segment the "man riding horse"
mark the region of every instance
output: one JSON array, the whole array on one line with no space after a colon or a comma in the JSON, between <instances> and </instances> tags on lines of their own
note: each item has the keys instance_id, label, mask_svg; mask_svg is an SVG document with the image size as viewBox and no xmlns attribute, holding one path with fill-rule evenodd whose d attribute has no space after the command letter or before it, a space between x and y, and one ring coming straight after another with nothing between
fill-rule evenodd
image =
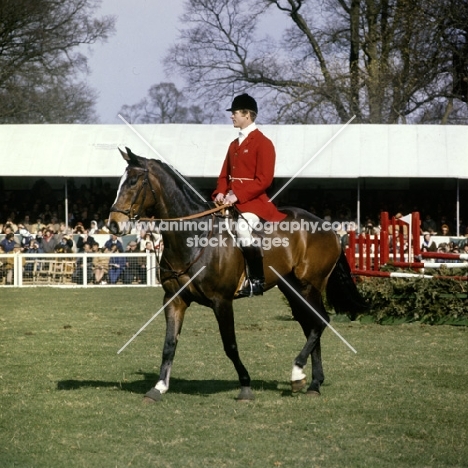
<instances>
[{"instance_id":1,"label":"man riding horse","mask_svg":"<svg viewBox=\"0 0 468 468\"><path fill-rule=\"evenodd\" d=\"M286 218L286 214L280 212L267 196L266 191L273 182L276 155L274 145L257 127L255 121L258 111L256 100L247 94L243 94L235 97L229 109L234 128L239 128L239 137L232 141L228 149L217 183L217 187L212 196L216 204L234 205L241 214L237 223L238 244L241 248L247 263L248 275L248 281L235 297L249 297L263 294L264 284L263 255L261 246L255 244L252 233L254 227L261 219L272 222L278 222Z\"/></svg>"}]
</instances>

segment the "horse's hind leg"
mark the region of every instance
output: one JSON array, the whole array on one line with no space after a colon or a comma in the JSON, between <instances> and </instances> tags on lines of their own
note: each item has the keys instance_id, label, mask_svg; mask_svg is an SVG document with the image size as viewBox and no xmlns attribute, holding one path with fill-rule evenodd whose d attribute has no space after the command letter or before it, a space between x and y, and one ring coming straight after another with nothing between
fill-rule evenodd
<instances>
[{"instance_id":1,"label":"horse's hind leg","mask_svg":"<svg viewBox=\"0 0 468 468\"><path fill-rule=\"evenodd\" d=\"M179 296L176 299L165 307L166 327L166 332L161 365L160 370L159 379L155 386L145 394L145 402L149 403L161 400L161 396L168 391L171 370L180 333L182 328L185 312L188 306ZM165 295L164 302L169 301L169 296Z\"/></svg>"},{"instance_id":2,"label":"horse's hind leg","mask_svg":"<svg viewBox=\"0 0 468 468\"><path fill-rule=\"evenodd\" d=\"M293 393L298 392L304 388L306 384L306 376L303 369L305 368L309 356L311 356L312 372L312 380L308 390L308 394L320 395L320 387L324 380L324 375L321 357L321 336L329 320L329 318L323 306L322 300L320 292L309 285L302 288L296 280L296 285L295 290L306 300L307 304L288 288L281 286L279 287L288 300L290 304L294 318L298 321L302 328L307 340L303 348L294 361L291 380L292 389Z\"/></svg>"},{"instance_id":3,"label":"horse's hind leg","mask_svg":"<svg viewBox=\"0 0 468 468\"><path fill-rule=\"evenodd\" d=\"M311 356L312 374L312 380L307 391L310 394L320 395L320 388L324 380L324 374L321 356L321 336L326 325L317 322L310 330L309 334L305 333L307 341L304 347L295 359L292 374L292 386L293 392L300 391L305 385L305 375L303 371L308 359L309 355Z\"/></svg>"},{"instance_id":4,"label":"horse's hind leg","mask_svg":"<svg viewBox=\"0 0 468 468\"><path fill-rule=\"evenodd\" d=\"M320 388L323 383L324 379L324 375L321 356L321 335L325 326L324 326L320 332L316 345L311 353L312 375L312 379L311 383L308 388L307 393L310 395L320 395Z\"/></svg>"},{"instance_id":5,"label":"horse's hind leg","mask_svg":"<svg viewBox=\"0 0 468 468\"><path fill-rule=\"evenodd\" d=\"M232 301L223 299L222 300L216 301L213 308L218 324L223 344L224 350L227 356L232 362L237 372L241 388L241 390L237 398L240 401L254 400L254 396L251 387L251 380L248 372L241 360L239 354L236 339L233 308Z\"/></svg>"}]
</instances>

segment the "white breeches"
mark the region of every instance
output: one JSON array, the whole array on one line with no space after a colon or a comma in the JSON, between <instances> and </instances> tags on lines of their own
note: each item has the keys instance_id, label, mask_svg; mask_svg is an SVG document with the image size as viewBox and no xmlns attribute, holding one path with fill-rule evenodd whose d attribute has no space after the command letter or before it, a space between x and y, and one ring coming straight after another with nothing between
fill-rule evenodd
<instances>
[{"instance_id":1,"label":"white breeches","mask_svg":"<svg viewBox=\"0 0 468 468\"><path fill-rule=\"evenodd\" d=\"M245 212L240 214L237 223L237 237L241 246L250 246L253 241L252 232L255 228L256 224L260 222L260 218L253 213Z\"/></svg>"}]
</instances>

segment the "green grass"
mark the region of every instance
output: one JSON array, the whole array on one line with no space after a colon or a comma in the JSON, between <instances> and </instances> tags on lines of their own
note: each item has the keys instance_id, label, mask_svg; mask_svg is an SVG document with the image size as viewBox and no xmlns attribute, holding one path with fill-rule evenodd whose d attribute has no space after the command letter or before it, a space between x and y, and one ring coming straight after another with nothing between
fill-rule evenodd
<instances>
[{"instance_id":1,"label":"green grass","mask_svg":"<svg viewBox=\"0 0 468 468\"><path fill-rule=\"evenodd\" d=\"M253 379L256 401L249 403L237 402L238 385L235 371L223 352L216 322L210 309L194 305L188 310L173 369L170 390L160 404L144 405L141 398L157 380L165 325L162 314L119 355L115 354L161 306L162 290L152 288L102 288L82 290L42 288L34 289L5 289L1 290L0 337L0 467L8 467L244 467L467 467L468 395L468 331L465 327L431 326L416 324L389 326L333 321L333 325L359 353L353 354L329 329L324 333L322 351L326 378L320 398L291 395L289 384L292 362L304 342L298 324L291 319L277 289L262 297L235 302L238 339L241 355Z\"/></svg>"}]
</instances>

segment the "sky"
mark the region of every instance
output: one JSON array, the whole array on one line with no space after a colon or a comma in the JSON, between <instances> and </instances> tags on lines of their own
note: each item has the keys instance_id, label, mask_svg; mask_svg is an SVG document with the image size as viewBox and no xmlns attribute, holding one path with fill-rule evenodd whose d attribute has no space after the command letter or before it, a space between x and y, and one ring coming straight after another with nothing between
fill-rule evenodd
<instances>
[{"instance_id":1,"label":"sky","mask_svg":"<svg viewBox=\"0 0 468 468\"><path fill-rule=\"evenodd\" d=\"M162 62L170 46L176 42L183 25L180 19L184 11L184 0L102 0L101 8L95 12L96 17L111 15L116 16L116 32L107 42L94 44L91 48L86 48L83 52L88 58L88 63L91 73L87 78L87 84L99 93L96 108L101 124L123 123L118 117L118 113L122 106L135 104L145 97L151 86L162 82L173 82L181 90L184 82L165 75ZM267 34L279 37L284 27L284 16L274 11L265 16L264 24L260 26L260 30ZM226 117L226 124L230 124L230 120Z\"/></svg>"},{"instance_id":2,"label":"sky","mask_svg":"<svg viewBox=\"0 0 468 468\"><path fill-rule=\"evenodd\" d=\"M116 15L116 32L107 42L94 44L91 49L83 51L88 58L88 63L91 73L87 78L87 84L98 92L96 109L101 123L106 124L122 123L117 114L124 104L133 105L145 97L151 85L167 81L177 83L174 79L165 76L162 61L170 46L176 41L181 24L179 18L183 12L183 0L103 0L100 8L95 16Z\"/></svg>"}]
</instances>

